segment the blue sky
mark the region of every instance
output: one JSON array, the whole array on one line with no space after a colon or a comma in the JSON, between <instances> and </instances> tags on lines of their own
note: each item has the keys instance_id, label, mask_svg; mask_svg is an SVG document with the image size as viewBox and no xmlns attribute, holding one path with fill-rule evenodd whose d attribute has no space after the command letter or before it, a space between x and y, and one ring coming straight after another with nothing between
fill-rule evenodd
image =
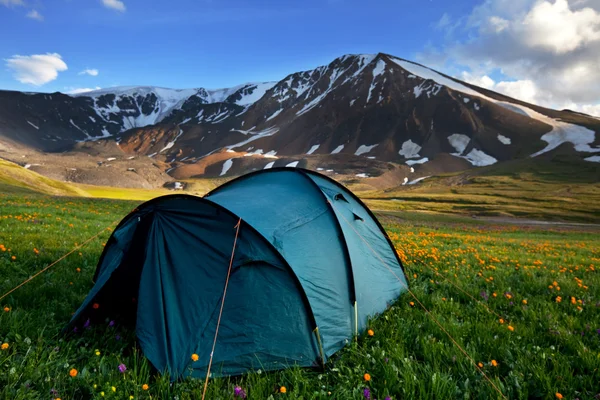
<instances>
[{"instance_id":1,"label":"blue sky","mask_svg":"<svg viewBox=\"0 0 600 400\"><path fill-rule=\"evenodd\" d=\"M598 0L367 0L183 0L157 1L127 0L0 0L0 89L50 92L122 85L149 85L179 88L200 87L213 88L226 87L246 82L280 80L290 73L323 65L344 54L384 52L420 62L457 77L534 102L555 106L570 105L575 108L600 106L600 86L597 97L588 93L591 80L600 81L592 70L600 64L600 45L600 7ZM564 78L581 65L591 71L591 77L578 77L571 91L564 89ZM578 46L573 49L544 32L545 25L534 24L538 18ZM533 31L522 34L527 38L515 39L529 20ZM580 36L569 37L573 30ZM584 31L592 25L592 34ZM562 78L561 85L552 84Z\"/></svg>"}]
</instances>

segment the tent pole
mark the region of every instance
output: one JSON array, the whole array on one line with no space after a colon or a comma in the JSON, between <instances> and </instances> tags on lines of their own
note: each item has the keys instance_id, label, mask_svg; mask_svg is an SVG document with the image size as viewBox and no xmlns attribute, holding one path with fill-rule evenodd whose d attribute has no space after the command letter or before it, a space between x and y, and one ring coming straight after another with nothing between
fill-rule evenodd
<instances>
[{"instance_id":1,"label":"tent pole","mask_svg":"<svg viewBox=\"0 0 600 400\"><path fill-rule=\"evenodd\" d=\"M318 327L316 327L313 332L316 334L317 341L319 346L320 356L321 354L322 365L324 369L324 365L325 361L324 353L320 336Z\"/></svg>"},{"instance_id":2,"label":"tent pole","mask_svg":"<svg viewBox=\"0 0 600 400\"><path fill-rule=\"evenodd\" d=\"M358 340L358 315L357 302L356 300L354 304L355 320L355 339Z\"/></svg>"}]
</instances>

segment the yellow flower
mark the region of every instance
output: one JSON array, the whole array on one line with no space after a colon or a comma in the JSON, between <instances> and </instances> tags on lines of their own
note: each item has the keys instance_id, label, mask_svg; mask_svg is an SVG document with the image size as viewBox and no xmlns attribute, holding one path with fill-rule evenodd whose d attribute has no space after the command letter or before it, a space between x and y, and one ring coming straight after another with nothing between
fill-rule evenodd
<instances>
[{"instance_id":1,"label":"yellow flower","mask_svg":"<svg viewBox=\"0 0 600 400\"><path fill-rule=\"evenodd\" d=\"M374 331L371 329L370 328L367 332L369 336L374 336Z\"/></svg>"},{"instance_id":2,"label":"yellow flower","mask_svg":"<svg viewBox=\"0 0 600 400\"><path fill-rule=\"evenodd\" d=\"M116 392L116 387L112 386L111 389L113 392Z\"/></svg>"},{"instance_id":3,"label":"yellow flower","mask_svg":"<svg viewBox=\"0 0 600 400\"><path fill-rule=\"evenodd\" d=\"M363 377L366 382L367 380L367 382L371 380L371 378L370 374L366 373L365 373Z\"/></svg>"},{"instance_id":4,"label":"yellow flower","mask_svg":"<svg viewBox=\"0 0 600 400\"><path fill-rule=\"evenodd\" d=\"M134 399L134 397L135 396L131 395L129 397L130 400Z\"/></svg>"},{"instance_id":5,"label":"yellow flower","mask_svg":"<svg viewBox=\"0 0 600 400\"><path fill-rule=\"evenodd\" d=\"M281 392L279 393L286 393L287 391L286 387L285 386L281 386L279 391Z\"/></svg>"},{"instance_id":6,"label":"yellow flower","mask_svg":"<svg viewBox=\"0 0 600 400\"><path fill-rule=\"evenodd\" d=\"M8 343L3 343L0 347L1 350L5 350L8 349L9 345Z\"/></svg>"},{"instance_id":7,"label":"yellow flower","mask_svg":"<svg viewBox=\"0 0 600 400\"><path fill-rule=\"evenodd\" d=\"M72 377L76 377L78 373L78 371L77 370L73 368L73 370L72 368L69 372L69 375Z\"/></svg>"},{"instance_id":8,"label":"yellow flower","mask_svg":"<svg viewBox=\"0 0 600 400\"><path fill-rule=\"evenodd\" d=\"M557 399L563 399L563 395L561 393L557 392L555 395Z\"/></svg>"},{"instance_id":9,"label":"yellow flower","mask_svg":"<svg viewBox=\"0 0 600 400\"><path fill-rule=\"evenodd\" d=\"M146 391L150 388L149 387L147 384L143 384L142 387L143 390Z\"/></svg>"},{"instance_id":10,"label":"yellow flower","mask_svg":"<svg viewBox=\"0 0 600 400\"><path fill-rule=\"evenodd\" d=\"M498 364L496 360L492 360L491 363L491 364L493 367L497 367L498 365Z\"/></svg>"},{"instance_id":11,"label":"yellow flower","mask_svg":"<svg viewBox=\"0 0 600 400\"><path fill-rule=\"evenodd\" d=\"M96 350L95 353L96 356L100 356L101 352L98 350Z\"/></svg>"},{"instance_id":12,"label":"yellow flower","mask_svg":"<svg viewBox=\"0 0 600 400\"><path fill-rule=\"evenodd\" d=\"M191 358L194 362L198 361L199 357L198 355L194 353L195 354L192 354Z\"/></svg>"},{"instance_id":13,"label":"yellow flower","mask_svg":"<svg viewBox=\"0 0 600 400\"><path fill-rule=\"evenodd\" d=\"M508 329L511 331L514 331L514 327L513 327L510 325L508 325Z\"/></svg>"},{"instance_id":14,"label":"yellow flower","mask_svg":"<svg viewBox=\"0 0 600 400\"><path fill-rule=\"evenodd\" d=\"M105 394L102 390L102 392L100 392L100 394L103 398L105 395Z\"/></svg>"}]
</instances>

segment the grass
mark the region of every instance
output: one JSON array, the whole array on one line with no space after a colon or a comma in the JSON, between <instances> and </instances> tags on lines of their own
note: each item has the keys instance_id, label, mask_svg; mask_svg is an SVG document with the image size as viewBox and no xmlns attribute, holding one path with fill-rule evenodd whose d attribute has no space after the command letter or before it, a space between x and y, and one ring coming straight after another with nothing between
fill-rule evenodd
<instances>
[{"instance_id":1,"label":"grass","mask_svg":"<svg viewBox=\"0 0 600 400\"><path fill-rule=\"evenodd\" d=\"M458 173L446 174L426 179L417 185L403 186L382 191L367 191L359 194L371 208L381 210L427 211L448 214L511 217L525 217L533 219L595 223L600 223L600 166L594 163L571 160L567 158L560 163L543 160L517 160L490 167L476 169Z\"/></svg>"},{"instance_id":2,"label":"grass","mask_svg":"<svg viewBox=\"0 0 600 400\"><path fill-rule=\"evenodd\" d=\"M466 220L460 217L412 213L379 215L404 262L411 289L419 300L469 354L509 399L554 399L559 392L566 398L592 399L600 393L600 273L600 235L594 230L554 229L542 230ZM190 379L170 385L168 378L155 374L135 343L132 333L119 326L97 326L66 339L60 332L93 285L92 278L96 264L110 232L106 230L101 236L0 302L0 342L9 346L0 352L0 399L127 399L200 398L203 381ZM293 369L271 373L257 372L238 378L210 380L207 399L233 399L235 385L243 388L251 399L364 399L364 390L368 387L375 399L486 399L499 398L493 388L422 309L409 294L403 294L397 302L370 324L374 336L364 335L336 355L323 370ZM65 198L19 193L2 193L0 203L0 295L130 212L139 202L85 198ZM448 282L453 283L488 307L492 313ZM119 364L128 366L124 374L118 370ZM282 385L288 389L286 395L277 391ZM69 376L72 368L78 372L76 377ZM364 381L365 372L373 379Z\"/></svg>"}]
</instances>

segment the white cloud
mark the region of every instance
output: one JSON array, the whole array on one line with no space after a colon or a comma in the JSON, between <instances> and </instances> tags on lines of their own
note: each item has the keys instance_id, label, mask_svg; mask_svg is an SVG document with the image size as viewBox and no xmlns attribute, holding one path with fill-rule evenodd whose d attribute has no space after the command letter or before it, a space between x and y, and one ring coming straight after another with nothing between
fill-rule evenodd
<instances>
[{"instance_id":1,"label":"white cloud","mask_svg":"<svg viewBox=\"0 0 600 400\"><path fill-rule=\"evenodd\" d=\"M8 7L13 6L23 6L25 5L23 1L21 0L0 0L0 4Z\"/></svg>"},{"instance_id":2,"label":"white cloud","mask_svg":"<svg viewBox=\"0 0 600 400\"><path fill-rule=\"evenodd\" d=\"M114 9L121 12L125 12L126 10L125 4L120 0L102 0L102 2L105 7Z\"/></svg>"},{"instance_id":3,"label":"white cloud","mask_svg":"<svg viewBox=\"0 0 600 400\"><path fill-rule=\"evenodd\" d=\"M96 69L86 69L80 72L79 71L79 75L84 75L86 74L92 76L97 76L99 73L100 72Z\"/></svg>"},{"instance_id":4,"label":"white cloud","mask_svg":"<svg viewBox=\"0 0 600 400\"><path fill-rule=\"evenodd\" d=\"M44 17L36 10L34 9L25 15L29 18L34 19L39 21L43 21L44 19Z\"/></svg>"},{"instance_id":5,"label":"white cloud","mask_svg":"<svg viewBox=\"0 0 600 400\"><path fill-rule=\"evenodd\" d=\"M15 55L6 60L6 66L13 71L14 78L22 83L37 86L47 83L56 79L59 71L64 71L68 69L67 65L62 59L59 53L48 53L47 54L33 55L27 56Z\"/></svg>"},{"instance_id":6,"label":"white cloud","mask_svg":"<svg viewBox=\"0 0 600 400\"><path fill-rule=\"evenodd\" d=\"M67 89L66 93L69 94L79 94L88 92L101 89L101 87L98 87L98 86L94 88L77 88L69 87L65 88Z\"/></svg>"},{"instance_id":7,"label":"white cloud","mask_svg":"<svg viewBox=\"0 0 600 400\"><path fill-rule=\"evenodd\" d=\"M446 39L446 46L430 47L417 57L420 62L457 75L468 82L548 107L559 108L565 104L575 104L579 110L596 110L596 104L600 103L600 0L484 0L464 18L466 22L461 31ZM489 76L503 76L502 82L493 82ZM468 75L460 72L465 70Z\"/></svg>"}]
</instances>

